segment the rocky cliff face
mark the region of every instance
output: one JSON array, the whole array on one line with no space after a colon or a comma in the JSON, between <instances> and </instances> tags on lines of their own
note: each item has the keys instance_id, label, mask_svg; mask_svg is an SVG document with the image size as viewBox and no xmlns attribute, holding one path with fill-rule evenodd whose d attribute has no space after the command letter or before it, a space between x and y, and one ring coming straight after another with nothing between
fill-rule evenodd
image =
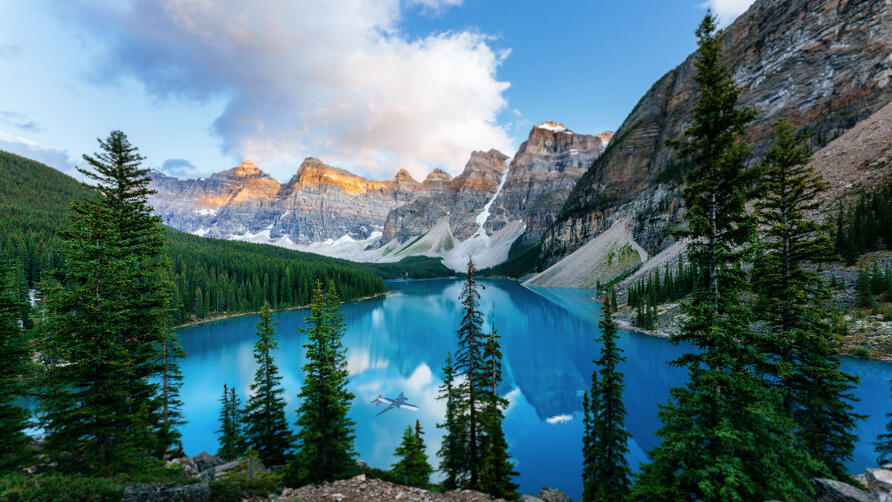
<instances>
[{"instance_id":1,"label":"rocky cliff face","mask_svg":"<svg viewBox=\"0 0 892 502\"><path fill-rule=\"evenodd\" d=\"M462 173L450 181L445 172L437 170L430 174L423 184L431 188L429 192L410 203L395 209L388 214L381 239L379 244L384 245L395 239L401 244L430 230L444 217L448 216L449 225L454 236L462 240L471 236L479 227L475 218L489 200L494 196L506 167L505 163L508 157L495 149L485 152L476 151L472 153Z\"/></svg>"},{"instance_id":2,"label":"rocky cliff face","mask_svg":"<svg viewBox=\"0 0 892 502\"><path fill-rule=\"evenodd\" d=\"M232 169L199 180L178 180L156 172L152 174L152 188L158 192L148 200L167 224L186 232L220 238L242 238L253 241L255 237L285 245L341 238L346 235L354 239L367 239L376 231L380 231L390 210L407 203L430 191L430 187L416 181L405 171L400 171L393 180L372 181L323 163L316 158L307 158L296 173L286 184L281 184L247 161Z\"/></svg>"},{"instance_id":3,"label":"rocky cliff face","mask_svg":"<svg viewBox=\"0 0 892 502\"><path fill-rule=\"evenodd\" d=\"M506 181L490 211L490 216L486 223L486 229L490 232L499 230L512 220L523 218L526 230L523 238L530 243L536 241L553 222L573 187L595 160L605 149L612 136L611 131L596 135L577 134L558 123L546 122L533 128L527 140L522 143L510 165Z\"/></svg>"},{"instance_id":4,"label":"rocky cliff face","mask_svg":"<svg viewBox=\"0 0 892 502\"><path fill-rule=\"evenodd\" d=\"M810 131L812 147L819 147L846 131L892 100L892 4L885 0L758 0L728 28L723 47L723 63L730 68L742 89L741 104L757 106L759 113L747 136L757 157L769 146L773 124L780 116ZM665 75L644 95L616 133L606 151L582 177L569 196L557 221L544 233L541 254L551 264L587 243L619 218L633 216L635 240L652 256L673 243L667 228L681 220L678 185L685 171L663 140L680 137L697 98L692 55Z\"/></svg>"}]
</instances>

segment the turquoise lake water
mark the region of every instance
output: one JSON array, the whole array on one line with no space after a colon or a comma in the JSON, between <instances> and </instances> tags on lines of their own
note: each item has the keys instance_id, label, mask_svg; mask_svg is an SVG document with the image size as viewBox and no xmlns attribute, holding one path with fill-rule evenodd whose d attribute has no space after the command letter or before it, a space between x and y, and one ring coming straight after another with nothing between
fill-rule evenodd
<instances>
[{"instance_id":1,"label":"turquoise lake water","mask_svg":"<svg viewBox=\"0 0 892 502\"><path fill-rule=\"evenodd\" d=\"M513 281L482 281L481 303L488 318L493 312L502 341L505 376L501 391L510 402L504 424L522 493L536 493L544 486L559 488L575 498L581 497L581 403L583 391L588 388L599 345L594 342L601 311L590 290L523 287ZM404 428L419 419L424 430L428 453L434 465L442 434L435 425L442 420L446 404L435 399L446 354L456 349L455 331L460 317L460 280L388 281L389 296L343 306L351 390L356 396L350 414L356 421L356 445L359 457L374 467L389 468ZM220 393L224 383L235 386L244 403L256 368L252 353L257 316L244 316L180 329L181 342L188 355L182 365L184 410L188 423L182 427L184 447L188 455L216 451ZM625 351L625 401L628 413L627 427L633 435L629 458L633 468L646 459L645 452L656 444L657 406L666 401L670 388L683 382L686 373L665 363L685 351L685 347L672 345L667 340L621 331L620 347ZM869 416L857 427L861 439L849 468L856 473L876 464L871 441L885 429L885 413L892 411L889 388L892 364L845 359L845 369L861 378L856 412ZM304 337L297 330L303 326L307 310L277 312L279 351L276 359L282 373L289 421L293 423L302 374ZM395 409L377 417L378 408L370 402L380 393L393 397L402 392L421 409L417 412Z\"/></svg>"}]
</instances>

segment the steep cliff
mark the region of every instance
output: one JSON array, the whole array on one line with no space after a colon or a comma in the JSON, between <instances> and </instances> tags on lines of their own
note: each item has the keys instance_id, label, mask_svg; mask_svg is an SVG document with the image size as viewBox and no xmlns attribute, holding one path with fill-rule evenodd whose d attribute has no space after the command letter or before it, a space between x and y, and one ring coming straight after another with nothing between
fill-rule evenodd
<instances>
[{"instance_id":1,"label":"steep cliff","mask_svg":"<svg viewBox=\"0 0 892 502\"><path fill-rule=\"evenodd\" d=\"M612 132L605 132L598 135L577 134L556 122L545 122L532 128L527 140L522 143L510 164L506 181L491 209L485 228L490 232L500 230L509 222L519 218L523 220L526 228L524 241L535 242L553 222L574 186L592 163L605 149L612 136Z\"/></svg>"},{"instance_id":2,"label":"steep cliff","mask_svg":"<svg viewBox=\"0 0 892 502\"><path fill-rule=\"evenodd\" d=\"M727 29L723 47L723 63L730 68L742 90L740 104L755 106L760 111L747 136L758 159L770 142L773 123L780 117L809 130L812 146L817 149L854 126L892 100L892 4L885 0L758 0ZM679 186L686 168L663 141L680 136L688 121L689 110L697 99L692 55L656 82L637 104L612 139L608 147L574 187L557 219L544 233L540 254L548 265L578 249L621 218L630 217L635 240L652 256L672 244L669 227L680 222Z\"/></svg>"}]
</instances>

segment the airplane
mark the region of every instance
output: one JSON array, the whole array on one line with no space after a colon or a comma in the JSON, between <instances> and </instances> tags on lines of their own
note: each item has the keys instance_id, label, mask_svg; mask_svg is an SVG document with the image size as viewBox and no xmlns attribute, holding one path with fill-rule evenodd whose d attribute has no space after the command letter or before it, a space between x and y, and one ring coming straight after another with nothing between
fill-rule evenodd
<instances>
[{"instance_id":1,"label":"airplane","mask_svg":"<svg viewBox=\"0 0 892 502\"><path fill-rule=\"evenodd\" d=\"M394 408L401 408L413 411L418 411L418 406L406 402L407 400L402 391L396 399L388 398L380 394L373 400L371 402L376 405L387 404L389 405L376 415L376 417Z\"/></svg>"}]
</instances>

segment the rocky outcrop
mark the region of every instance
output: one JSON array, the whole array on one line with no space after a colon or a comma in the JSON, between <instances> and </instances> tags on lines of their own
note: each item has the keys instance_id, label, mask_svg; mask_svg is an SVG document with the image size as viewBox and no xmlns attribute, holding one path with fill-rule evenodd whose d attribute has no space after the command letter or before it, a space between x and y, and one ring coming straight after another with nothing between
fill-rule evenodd
<instances>
[{"instance_id":1,"label":"rocky outcrop","mask_svg":"<svg viewBox=\"0 0 892 502\"><path fill-rule=\"evenodd\" d=\"M781 117L809 130L812 146L819 147L845 132L892 100L892 4L883 0L758 0L726 30L727 36L723 45L723 63L730 68L742 90L740 104L755 106L760 113L747 134L757 158L769 146L773 123ZM618 129L607 149L574 187L557 221L544 233L541 254L549 265L583 245L610 225L617 216L636 215L636 240L652 255L673 244L668 229L681 219L677 188L685 169L664 139L680 137L689 119L689 110L697 99L692 56L654 83ZM666 191L670 197L651 197L646 194Z\"/></svg>"},{"instance_id":2,"label":"rocky outcrop","mask_svg":"<svg viewBox=\"0 0 892 502\"><path fill-rule=\"evenodd\" d=\"M274 500L278 502L314 502L349 501L361 502L406 500L411 501L446 502L485 502L500 501L504 499L495 499L483 493L467 490L436 493L419 488L409 487L375 479L367 478L362 474L349 479L336 481L331 483L325 482L316 486L310 485L297 489L286 488L280 496Z\"/></svg>"},{"instance_id":3,"label":"rocky outcrop","mask_svg":"<svg viewBox=\"0 0 892 502\"><path fill-rule=\"evenodd\" d=\"M577 134L556 122L545 122L532 128L528 138L519 148L509 167L507 178L503 187L492 206L486 228L488 232L498 231L509 222L520 218L524 220L526 230L524 241L535 242L553 222L573 188L592 163L605 149L612 136L612 132L605 132L598 135Z\"/></svg>"},{"instance_id":4,"label":"rocky outcrop","mask_svg":"<svg viewBox=\"0 0 892 502\"><path fill-rule=\"evenodd\" d=\"M465 240L480 228L475 219L485 205L495 194L506 168L505 161L509 158L499 151L492 149L487 152L477 151L472 153L462 173L447 184L443 183L445 173L441 171L432 173L423 183L431 187L430 192L405 205L391 211L387 216L380 244L384 245L395 239L400 243L405 243L432 229L443 217L448 216L450 230L457 239Z\"/></svg>"},{"instance_id":5,"label":"rocky outcrop","mask_svg":"<svg viewBox=\"0 0 892 502\"><path fill-rule=\"evenodd\" d=\"M190 484L171 486L137 486L127 487L121 502L213 502L211 496L211 491L207 482L202 482Z\"/></svg>"},{"instance_id":6,"label":"rocky outcrop","mask_svg":"<svg viewBox=\"0 0 892 502\"><path fill-rule=\"evenodd\" d=\"M284 245L335 239L346 235L355 239L367 239L373 232L382 230L388 212L434 189L444 173L433 173L430 182L418 183L403 169L390 181L372 181L331 166L311 157L304 161L295 175L286 184L281 184L247 161L230 170L215 174L206 179L180 180L153 171L151 187L158 192L149 198L150 203L166 224L183 231L210 237L243 239L278 242Z\"/></svg>"}]
</instances>

